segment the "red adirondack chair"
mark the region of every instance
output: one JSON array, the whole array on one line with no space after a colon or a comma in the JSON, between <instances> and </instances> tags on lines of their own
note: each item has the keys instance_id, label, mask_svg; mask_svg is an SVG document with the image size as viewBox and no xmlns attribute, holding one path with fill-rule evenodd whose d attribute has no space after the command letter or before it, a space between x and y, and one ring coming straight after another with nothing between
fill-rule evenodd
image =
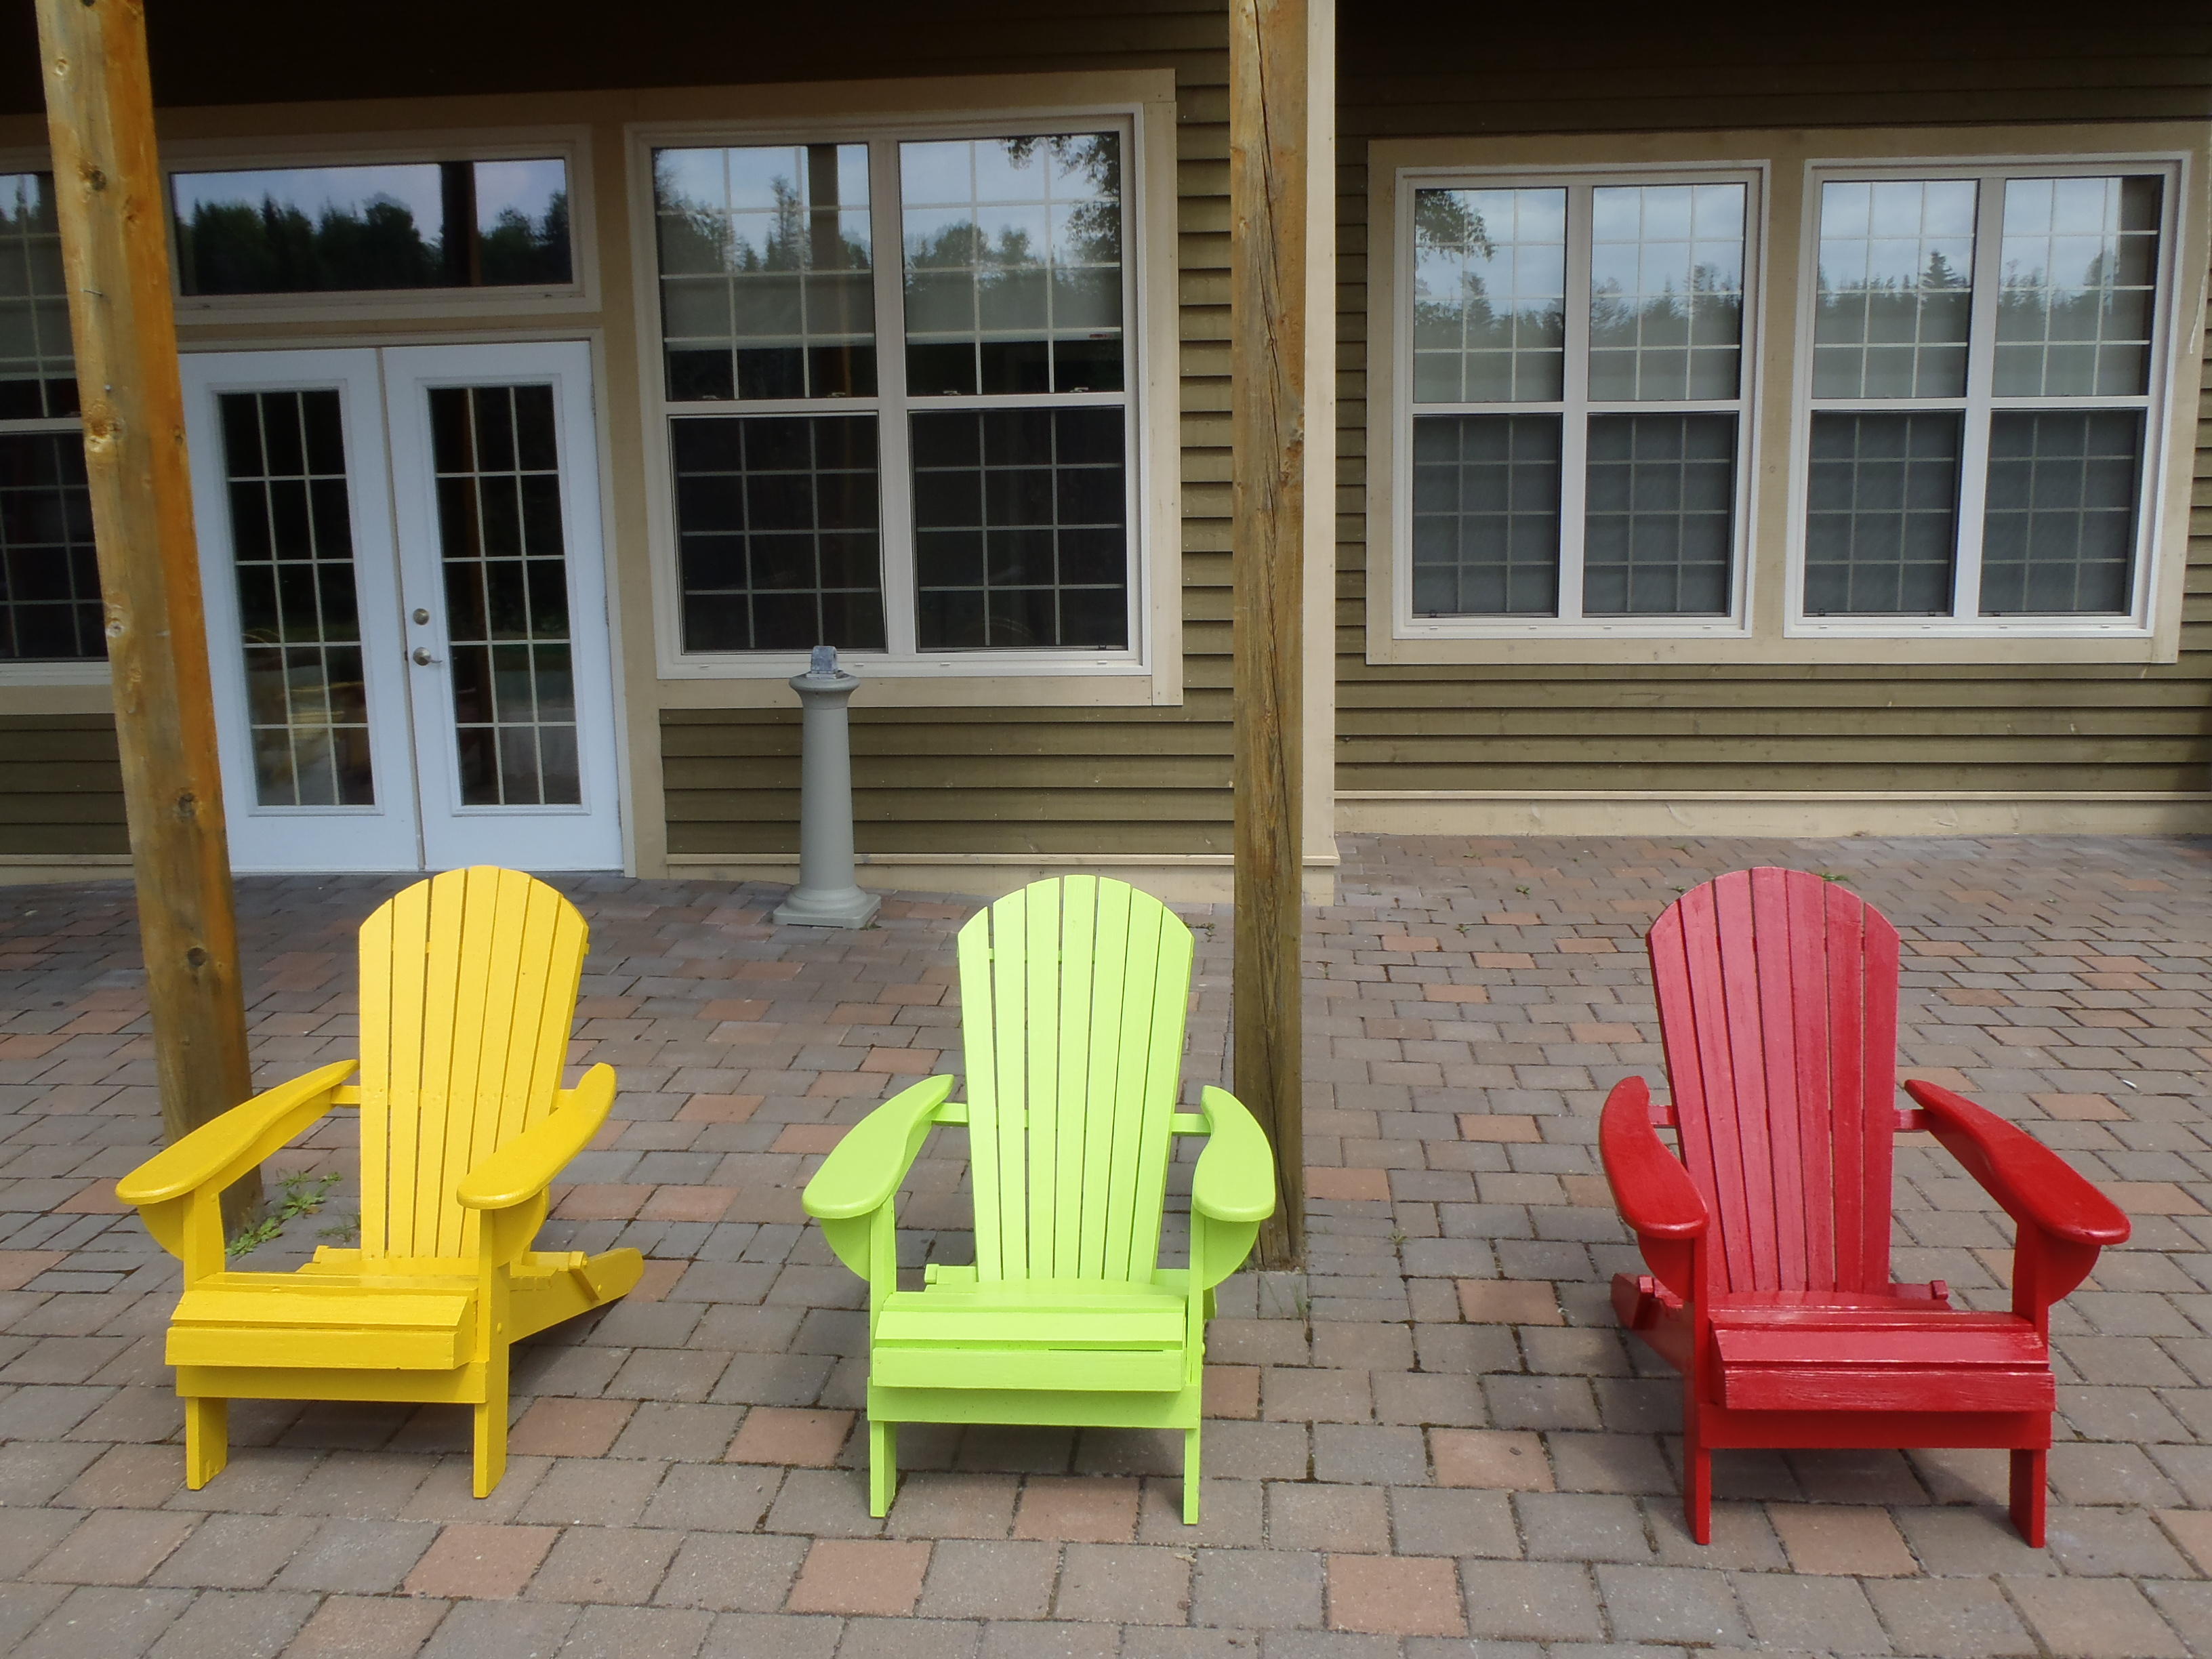
<instances>
[{"instance_id":1,"label":"red adirondack chair","mask_svg":"<svg viewBox=\"0 0 2212 1659\"><path fill-rule=\"evenodd\" d=\"M2046 1462L2056 1394L2048 1352L2048 1310L2088 1275L2101 1248L2128 1238L2127 1218L2079 1173L2025 1133L1947 1088L1915 1080L1905 1086L1921 1110L1898 1109L1894 1065L1899 951L1895 928L1857 896L1808 872L1759 867L1695 887L1662 913L1648 937L1673 1105L1655 1106L1643 1079L1617 1084L1603 1109L1600 1146L1613 1194L1652 1272L1613 1280L1620 1317L1684 1375L1684 1505L1693 1537L1711 1541L1711 1452L1727 1447L1978 1447L2010 1449L2010 1514L2029 1544L2044 1543ZM1954 1310L1944 1282L1899 1285L1890 1279L1893 1137L1907 1129L1930 1131L2018 1224L2010 1313ZM1676 1128L1680 1158L1656 1130Z\"/></svg>"}]
</instances>

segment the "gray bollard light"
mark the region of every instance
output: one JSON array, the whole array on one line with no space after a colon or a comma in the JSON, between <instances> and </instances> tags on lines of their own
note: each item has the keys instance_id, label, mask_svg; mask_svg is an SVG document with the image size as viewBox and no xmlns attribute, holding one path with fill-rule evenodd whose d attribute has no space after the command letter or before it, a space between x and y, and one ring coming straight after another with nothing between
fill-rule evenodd
<instances>
[{"instance_id":1,"label":"gray bollard light","mask_svg":"<svg viewBox=\"0 0 2212 1659\"><path fill-rule=\"evenodd\" d=\"M799 882L773 915L777 923L854 928L866 927L880 908L880 898L860 889L855 880L848 701L860 683L857 677L838 666L834 647L816 647L807 671L787 682L799 695L802 711L802 756Z\"/></svg>"}]
</instances>

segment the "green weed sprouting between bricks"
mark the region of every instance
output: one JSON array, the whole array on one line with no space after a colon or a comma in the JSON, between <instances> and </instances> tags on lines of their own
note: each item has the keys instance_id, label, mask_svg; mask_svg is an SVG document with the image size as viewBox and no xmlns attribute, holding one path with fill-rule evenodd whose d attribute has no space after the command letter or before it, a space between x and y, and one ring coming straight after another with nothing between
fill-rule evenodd
<instances>
[{"instance_id":1,"label":"green weed sprouting between bricks","mask_svg":"<svg viewBox=\"0 0 2212 1659\"><path fill-rule=\"evenodd\" d=\"M300 1216L318 1212L332 1188L342 1179L339 1174L333 1173L317 1177L301 1171L283 1177L279 1185L281 1195L275 1207L264 1214L262 1218L235 1234L228 1243L227 1254L232 1257L242 1256L276 1237L286 1223Z\"/></svg>"}]
</instances>

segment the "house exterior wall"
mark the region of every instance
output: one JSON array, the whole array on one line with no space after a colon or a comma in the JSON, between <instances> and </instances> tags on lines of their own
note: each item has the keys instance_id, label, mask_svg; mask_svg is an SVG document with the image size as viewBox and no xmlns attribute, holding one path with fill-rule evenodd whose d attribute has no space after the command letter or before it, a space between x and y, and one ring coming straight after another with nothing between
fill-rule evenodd
<instances>
[{"instance_id":1,"label":"house exterior wall","mask_svg":"<svg viewBox=\"0 0 2212 1659\"><path fill-rule=\"evenodd\" d=\"M957 885L962 864L990 866L986 888L1057 862L1144 870L1160 890L1225 890L1231 810L1229 713L1226 21L1206 0L1088 0L1045 9L1024 3L902 7L866 2L764 23L705 5L639 15L607 40L600 9L560 5L521 39L501 27L470 49L471 8L444 8L427 35L406 26L412 6L366 8L302 36L277 9L243 3L209 9L187 33L155 23L153 45L165 143L180 153L224 142L576 126L588 130L598 283L596 307L565 316L505 316L477 305L467 319L183 324L185 348L589 337L596 356L609 556L626 740L630 864L639 873L770 873L795 860L798 771L796 702L780 682L667 675L668 645L656 635L653 538L640 359L653 366L650 245L635 236L626 133L632 124L975 109L1151 99L1145 118L1163 138L1136 219L1158 210L1143 256L1158 286L1166 465L1150 483L1168 504L1165 595L1149 678L1044 684L872 678L853 707L858 847L894 885ZM41 777L0 817L0 875L120 854L124 842L104 685L0 684L0 774ZM0 151L27 155L44 141L34 85L0 85L20 114L0 117ZM682 90L636 90L681 77Z\"/></svg>"},{"instance_id":2,"label":"house exterior wall","mask_svg":"<svg viewBox=\"0 0 2212 1659\"><path fill-rule=\"evenodd\" d=\"M2212 108L2212 27L2173 9L2120 7L2100 14L1967 7L1884 21L1856 13L1766 8L1734 29L1611 18L1602 28L1523 14L1423 5L1346 18L1341 42L1339 226L1341 247L1337 780L1340 828L1448 832L1845 834L2205 829L2212 824L2212 423L2197 423L2178 659L2065 663L2030 639L2009 642L1999 660L1935 662L1869 649L1865 661L1668 661L1557 646L1545 662L1498 649L1496 662L1382 664L1371 660L1370 538L1389 533L1370 518L1370 366L1382 326L1369 291L1370 146L1408 139L1509 138L1516 161L1584 159L1613 133L1623 161L1650 154L1670 133L2163 121L2202 126ZM2203 263L2178 272L2184 338L2203 338L2186 307L2202 302ZM2202 357L2175 365L2184 400L2212 382ZM2197 173L2188 206L2202 225L2206 181ZM2048 148L2072 148L2083 129L2069 125Z\"/></svg>"}]
</instances>

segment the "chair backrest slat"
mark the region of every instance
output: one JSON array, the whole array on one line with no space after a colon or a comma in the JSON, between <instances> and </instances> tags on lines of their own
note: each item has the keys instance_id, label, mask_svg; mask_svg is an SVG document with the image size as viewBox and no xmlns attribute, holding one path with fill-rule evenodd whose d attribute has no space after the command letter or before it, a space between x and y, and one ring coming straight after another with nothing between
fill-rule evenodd
<instances>
[{"instance_id":1,"label":"chair backrest slat","mask_svg":"<svg viewBox=\"0 0 2212 1659\"><path fill-rule=\"evenodd\" d=\"M963 927L958 941L979 1277L986 1280L1057 1278L1145 1280L1157 1263L1170 1126L1179 1081L1193 949L1189 930L1156 900L1117 881L1078 875L1036 883L994 904Z\"/></svg>"},{"instance_id":2,"label":"chair backrest slat","mask_svg":"<svg viewBox=\"0 0 2212 1659\"><path fill-rule=\"evenodd\" d=\"M1764 868L1727 875L1685 893L1655 924L1648 941L1684 1163L1716 1218L1718 1268L1727 1288L1738 1291L1882 1290L1888 1281L1898 954L1896 930L1855 894L1808 872Z\"/></svg>"},{"instance_id":3,"label":"chair backrest slat","mask_svg":"<svg viewBox=\"0 0 2212 1659\"><path fill-rule=\"evenodd\" d=\"M560 1084L588 938L582 917L558 892L520 872L483 867L445 872L402 891L372 915L361 930L362 1249L368 1257L459 1257L475 1251L478 1218L453 1201L454 1187L473 1164L550 1111Z\"/></svg>"}]
</instances>

